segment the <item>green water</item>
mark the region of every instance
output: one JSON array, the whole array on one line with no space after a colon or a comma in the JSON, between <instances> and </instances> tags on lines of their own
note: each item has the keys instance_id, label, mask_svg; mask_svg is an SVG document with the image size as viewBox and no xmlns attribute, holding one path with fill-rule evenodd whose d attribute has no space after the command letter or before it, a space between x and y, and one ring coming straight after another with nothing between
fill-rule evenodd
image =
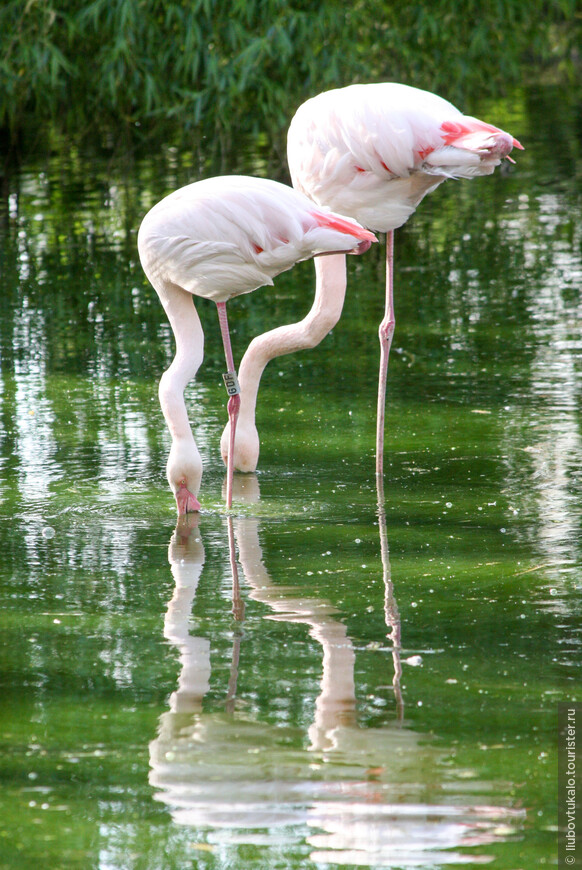
<instances>
[{"instance_id":1,"label":"green water","mask_svg":"<svg viewBox=\"0 0 582 870\"><path fill-rule=\"evenodd\" d=\"M29 162L7 180L0 230L4 303L0 316L1 408L0 865L3 869L256 868L491 866L497 870L524 870L557 862L557 701L580 699L582 582L582 335L582 222L579 129L573 116L554 117L555 94L550 90L509 101L493 119L527 145L510 172L472 182L448 183L429 197L396 239L396 331L390 365L384 499L379 502L374 473L377 327L383 308L381 249L351 260L344 317L319 348L272 362L264 376L258 416L262 445L258 475L237 476L232 524L240 592L234 617L228 522L223 510L219 440L225 420L221 341L213 305L198 303L206 335L206 361L187 397L205 466L199 515L178 527L164 472L169 439L157 400L157 380L172 357L173 343L164 314L137 261L134 239L140 218L155 199L200 173L188 156L167 151L127 168L74 154ZM233 301L229 314L238 359L255 333L302 317L312 300L312 266L307 262L277 279L276 286ZM260 172L252 155L236 171Z\"/></svg>"}]
</instances>

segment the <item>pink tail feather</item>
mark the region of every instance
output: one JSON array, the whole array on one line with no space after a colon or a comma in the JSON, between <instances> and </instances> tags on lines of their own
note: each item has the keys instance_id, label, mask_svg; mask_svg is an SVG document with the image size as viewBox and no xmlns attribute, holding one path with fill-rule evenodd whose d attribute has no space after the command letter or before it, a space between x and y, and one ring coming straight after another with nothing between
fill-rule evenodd
<instances>
[{"instance_id":1,"label":"pink tail feather","mask_svg":"<svg viewBox=\"0 0 582 870\"><path fill-rule=\"evenodd\" d=\"M465 118L463 122L447 121L441 125L444 143L462 149L474 152L485 151L498 153L502 156L506 156L515 147L523 151L523 147L519 141L510 135L496 127L476 119Z\"/></svg>"},{"instance_id":2,"label":"pink tail feather","mask_svg":"<svg viewBox=\"0 0 582 870\"><path fill-rule=\"evenodd\" d=\"M332 213L325 213L313 211L312 214L319 226L329 228L364 241L373 242L377 242L376 236L356 223L346 218L342 218Z\"/></svg>"}]
</instances>

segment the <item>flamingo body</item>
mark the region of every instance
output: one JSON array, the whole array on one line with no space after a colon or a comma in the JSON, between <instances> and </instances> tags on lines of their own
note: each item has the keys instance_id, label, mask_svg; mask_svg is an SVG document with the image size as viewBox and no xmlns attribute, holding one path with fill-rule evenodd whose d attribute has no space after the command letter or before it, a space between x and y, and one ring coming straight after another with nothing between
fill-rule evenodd
<instances>
[{"instance_id":1,"label":"flamingo body","mask_svg":"<svg viewBox=\"0 0 582 870\"><path fill-rule=\"evenodd\" d=\"M387 233L386 262L386 311L379 330L381 349L377 423L376 472L382 475L386 376L390 346L395 324L392 293L393 232L410 217L424 196L448 178L470 178L491 173L520 143L505 131L462 113L449 102L428 92L394 82L350 86L321 93L300 106L291 122L288 134L288 159L293 185L316 203L346 214L370 229ZM241 362L241 418L246 422L235 445L235 462L243 471L255 470L259 455L259 440L255 422L256 403L261 374L271 358L317 345L340 318L346 290L345 257L340 255L315 261L316 289L313 306L303 321L279 327L253 339ZM222 453L225 458L229 433L227 426L222 439Z\"/></svg>"},{"instance_id":2,"label":"flamingo body","mask_svg":"<svg viewBox=\"0 0 582 870\"><path fill-rule=\"evenodd\" d=\"M376 239L352 221L333 214L325 206L319 209L305 196L286 186L271 180L240 176L221 176L196 182L171 193L153 207L144 218L138 234L138 248L144 270L154 287L176 285L194 295L221 302L273 283L273 278L298 262L330 251L362 250Z\"/></svg>"},{"instance_id":3,"label":"flamingo body","mask_svg":"<svg viewBox=\"0 0 582 870\"><path fill-rule=\"evenodd\" d=\"M202 361L204 336L191 296L198 296L212 300L217 304L228 369L234 372L225 308L226 300L272 283L274 277L302 260L328 252L363 253L376 238L356 223L317 206L299 191L270 180L237 176L224 176L196 182L171 193L152 208L143 219L138 235L138 248L142 267L164 306L176 340L176 355L160 382L160 403L173 440L167 466L167 477L175 496L179 515L200 509L198 494L203 466L188 419L183 394L185 386L195 375ZM230 429L232 433L227 490L227 507L232 489L232 452L240 397L233 393L229 402Z\"/></svg>"},{"instance_id":4,"label":"flamingo body","mask_svg":"<svg viewBox=\"0 0 582 870\"><path fill-rule=\"evenodd\" d=\"M340 210L369 228L387 233L385 314L379 329L381 353L377 409L376 474L381 477L383 469L385 401L388 361L395 324L393 301L393 231L406 222L426 194L448 178L468 178L491 174L504 158L508 158L513 147L523 148L509 133L476 118L464 115L449 102L431 93L397 83L378 83L352 86L319 94L299 107L291 123L288 134L288 159L293 185L319 204Z\"/></svg>"},{"instance_id":5,"label":"flamingo body","mask_svg":"<svg viewBox=\"0 0 582 870\"><path fill-rule=\"evenodd\" d=\"M523 147L511 135L498 128L462 113L449 102L434 94L398 83L378 83L352 86L320 93L300 106L291 122L288 134L288 159L293 185L317 203L340 211L375 231L388 232L401 226L411 215L424 196L447 178L467 178L490 174L514 147Z\"/></svg>"}]
</instances>

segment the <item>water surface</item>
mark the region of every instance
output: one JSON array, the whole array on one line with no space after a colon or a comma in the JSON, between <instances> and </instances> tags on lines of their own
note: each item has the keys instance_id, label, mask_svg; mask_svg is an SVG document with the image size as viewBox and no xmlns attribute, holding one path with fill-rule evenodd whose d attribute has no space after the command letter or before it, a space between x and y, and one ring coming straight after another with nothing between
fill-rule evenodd
<instances>
[{"instance_id":1,"label":"water surface","mask_svg":"<svg viewBox=\"0 0 582 870\"><path fill-rule=\"evenodd\" d=\"M166 152L125 168L77 155L31 161L9 180L1 227L1 256L5 303L0 317L1 493L1 866L8 868L306 868L318 866L530 868L556 862L556 703L579 695L582 575L581 485L582 239L575 118L549 113L555 98L550 89L496 107L495 119L527 145L515 168L475 182L447 183L429 197L396 239L396 330L390 366L384 495L375 488L374 457L377 327L383 308L383 251L351 259L345 316L318 349L272 362L264 377L259 412L262 447L258 474L237 477L236 508L228 521L221 506L224 471L217 446L226 417L221 379L222 349L213 305L198 303L206 334L206 361L187 396L204 463L201 515L177 525L164 471L169 442L157 400L157 380L173 355L172 333L136 259L135 235L141 216L158 197L201 173L188 156ZM312 265L306 262L277 279L275 287L233 301L230 314L237 358L255 334L303 316L312 300ZM240 589L234 603L229 531L234 539Z\"/></svg>"}]
</instances>

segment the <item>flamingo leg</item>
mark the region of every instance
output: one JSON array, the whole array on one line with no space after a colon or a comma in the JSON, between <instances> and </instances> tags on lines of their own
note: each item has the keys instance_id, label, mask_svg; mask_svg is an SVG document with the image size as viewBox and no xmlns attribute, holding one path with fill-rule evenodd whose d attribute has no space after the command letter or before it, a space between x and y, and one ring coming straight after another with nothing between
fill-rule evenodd
<instances>
[{"instance_id":1,"label":"flamingo leg","mask_svg":"<svg viewBox=\"0 0 582 870\"><path fill-rule=\"evenodd\" d=\"M379 328L380 352L380 364L377 411L376 454L376 476L383 476L384 437L386 392L388 365L390 349L395 326L395 321L393 301L393 267L394 245L394 230L387 232L386 241L386 292L385 313Z\"/></svg>"},{"instance_id":2,"label":"flamingo leg","mask_svg":"<svg viewBox=\"0 0 582 870\"><path fill-rule=\"evenodd\" d=\"M234 449L236 429L240 406L240 389L235 369L229 332L226 308L226 302L216 302L225 354L227 369L227 373L224 378L229 398L227 409L230 427L230 433L228 450L227 469L226 508L230 509L232 505L232 497L234 462Z\"/></svg>"}]
</instances>

